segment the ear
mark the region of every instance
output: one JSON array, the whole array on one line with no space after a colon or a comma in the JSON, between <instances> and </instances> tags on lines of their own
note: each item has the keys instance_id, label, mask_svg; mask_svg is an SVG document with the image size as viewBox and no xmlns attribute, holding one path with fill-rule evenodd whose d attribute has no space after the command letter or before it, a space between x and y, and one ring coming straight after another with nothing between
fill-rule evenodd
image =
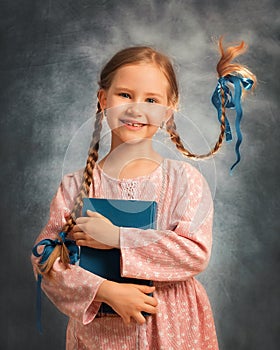
<instances>
[{"instance_id":1,"label":"ear","mask_svg":"<svg viewBox=\"0 0 280 350\"><path fill-rule=\"evenodd\" d=\"M107 105L107 94L106 90L102 89L101 88L98 92L97 96L102 110L106 109Z\"/></svg>"}]
</instances>

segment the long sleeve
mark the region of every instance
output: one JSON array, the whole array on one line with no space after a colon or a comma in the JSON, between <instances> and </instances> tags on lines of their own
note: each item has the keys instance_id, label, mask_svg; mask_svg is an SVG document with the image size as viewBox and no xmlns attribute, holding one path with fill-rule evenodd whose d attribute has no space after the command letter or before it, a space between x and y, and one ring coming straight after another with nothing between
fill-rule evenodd
<instances>
[{"instance_id":1,"label":"long sleeve","mask_svg":"<svg viewBox=\"0 0 280 350\"><path fill-rule=\"evenodd\" d=\"M76 265L69 265L69 269L63 269L58 259L54 265L50 277L43 277L42 282L42 288L48 297L56 306L59 310L68 316L76 319L85 324L91 322L95 316L101 304L94 301L97 290L104 279L89 272ZM37 239L36 243L46 238L55 239L66 221L66 218L69 214L79 187L80 177L78 173L65 176L57 192L52 201L50 207L50 216L47 224ZM32 256L31 260L36 274L36 265L40 260Z\"/></svg>"},{"instance_id":2,"label":"long sleeve","mask_svg":"<svg viewBox=\"0 0 280 350\"><path fill-rule=\"evenodd\" d=\"M133 228L121 228L120 233L122 265L122 275L125 277L131 277L145 279L150 279L156 281L182 281L203 271L206 267L210 257L212 242L213 205L210 191L206 182L200 173L192 167L188 167L179 173L170 176L164 199L164 203L160 209L159 230L144 230Z\"/></svg>"}]
</instances>

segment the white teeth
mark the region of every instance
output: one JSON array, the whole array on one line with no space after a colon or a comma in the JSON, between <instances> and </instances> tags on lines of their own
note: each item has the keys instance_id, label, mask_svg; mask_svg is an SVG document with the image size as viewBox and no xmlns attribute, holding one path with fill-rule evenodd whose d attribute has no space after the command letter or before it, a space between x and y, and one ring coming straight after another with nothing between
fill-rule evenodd
<instances>
[{"instance_id":1,"label":"white teeth","mask_svg":"<svg viewBox=\"0 0 280 350\"><path fill-rule=\"evenodd\" d=\"M147 124L141 123L139 123L131 122L127 120L121 120L121 122L129 126L137 127L141 127L145 125Z\"/></svg>"},{"instance_id":2,"label":"white teeth","mask_svg":"<svg viewBox=\"0 0 280 350\"><path fill-rule=\"evenodd\" d=\"M142 124L136 123L131 123L127 122L126 124L130 126L139 127L137 126L142 126Z\"/></svg>"}]
</instances>

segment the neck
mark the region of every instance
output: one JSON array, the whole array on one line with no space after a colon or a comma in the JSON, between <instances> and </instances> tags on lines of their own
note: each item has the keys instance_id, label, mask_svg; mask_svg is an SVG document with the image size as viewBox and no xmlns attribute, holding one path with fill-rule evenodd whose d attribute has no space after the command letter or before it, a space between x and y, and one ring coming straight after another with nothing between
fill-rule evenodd
<instances>
[{"instance_id":1,"label":"neck","mask_svg":"<svg viewBox=\"0 0 280 350\"><path fill-rule=\"evenodd\" d=\"M152 148L152 139L144 139L131 143L122 143L118 145L111 144L111 148L109 153L101 160L99 164L103 171L109 175L116 178L131 178L139 176L143 176L148 175L156 169L162 161L162 157Z\"/></svg>"}]
</instances>

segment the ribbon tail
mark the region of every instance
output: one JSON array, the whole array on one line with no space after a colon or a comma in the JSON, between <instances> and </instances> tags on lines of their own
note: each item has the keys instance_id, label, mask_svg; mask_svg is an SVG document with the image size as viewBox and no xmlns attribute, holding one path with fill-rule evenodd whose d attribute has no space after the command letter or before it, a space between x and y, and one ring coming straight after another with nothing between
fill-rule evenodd
<instances>
[{"instance_id":1,"label":"ribbon tail","mask_svg":"<svg viewBox=\"0 0 280 350\"><path fill-rule=\"evenodd\" d=\"M212 102L217 110L219 122L221 123L222 113L222 103L221 90L223 90L225 99L224 106L226 108L235 109L236 113L235 126L237 139L235 144L236 162L231 166L230 171L231 174L236 165L240 162L241 158L240 151L240 146L242 142L242 135L240 125L242 117L242 108L241 103L242 87L246 90L250 90L252 87L254 82L251 79L233 75L228 75L219 78L218 83L214 92L212 96ZM232 138L231 128L229 122L225 114L225 133L226 141L231 141ZM234 97L231 91L227 85L228 81L229 82L234 85Z\"/></svg>"},{"instance_id":2,"label":"ribbon tail","mask_svg":"<svg viewBox=\"0 0 280 350\"><path fill-rule=\"evenodd\" d=\"M34 246L32 250L33 255L41 259L39 264L44 264L52 253L56 245L64 243L65 244L69 252L70 263L75 264L79 259L79 249L75 242L71 240L66 239L66 233L61 231L60 236L62 241L57 240L45 239L41 241ZM42 279L42 275L38 273L37 284L36 306L36 310L37 328L41 335L42 334L41 313L42 291L41 287ZM38 253L38 246L44 246L43 253Z\"/></svg>"},{"instance_id":3,"label":"ribbon tail","mask_svg":"<svg viewBox=\"0 0 280 350\"><path fill-rule=\"evenodd\" d=\"M42 330L41 315L41 307L42 297L41 299L42 292L41 288L42 276L41 274L38 274L37 284L37 288L36 305L36 314L37 328L40 334L42 334Z\"/></svg>"},{"instance_id":4,"label":"ribbon tail","mask_svg":"<svg viewBox=\"0 0 280 350\"><path fill-rule=\"evenodd\" d=\"M242 116L241 97L242 91L240 83L240 79L236 78L237 77L232 77L234 85L234 90L235 92L234 97L234 101L236 113L236 117L235 124L237 139L235 147L236 158L237 158L235 163L231 166L230 170L231 174L236 165L240 162L241 158L240 151L240 146L242 142L242 136L240 124L241 122Z\"/></svg>"},{"instance_id":5,"label":"ribbon tail","mask_svg":"<svg viewBox=\"0 0 280 350\"><path fill-rule=\"evenodd\" d=\"M227 117L225 117L225 131L226 141L228 142L232 141L232 135L230 125L228 121Z\"/></svg>"},{"instance_id":6,"label":"ribbon tail","mask_svg":"<svg viewBox=\"0 0 280 350\"><path fill-rule=\"evenodd\" d=\"M236 155L236 159L237 158L235 163L231 166L230 171L231 175L233 172L233 170L238 163L240 162L241 158L239 149L240 147L240 145L242 141L242 137L241 137L237 140L235 148Z\"/></svg>"}]
</instances>

